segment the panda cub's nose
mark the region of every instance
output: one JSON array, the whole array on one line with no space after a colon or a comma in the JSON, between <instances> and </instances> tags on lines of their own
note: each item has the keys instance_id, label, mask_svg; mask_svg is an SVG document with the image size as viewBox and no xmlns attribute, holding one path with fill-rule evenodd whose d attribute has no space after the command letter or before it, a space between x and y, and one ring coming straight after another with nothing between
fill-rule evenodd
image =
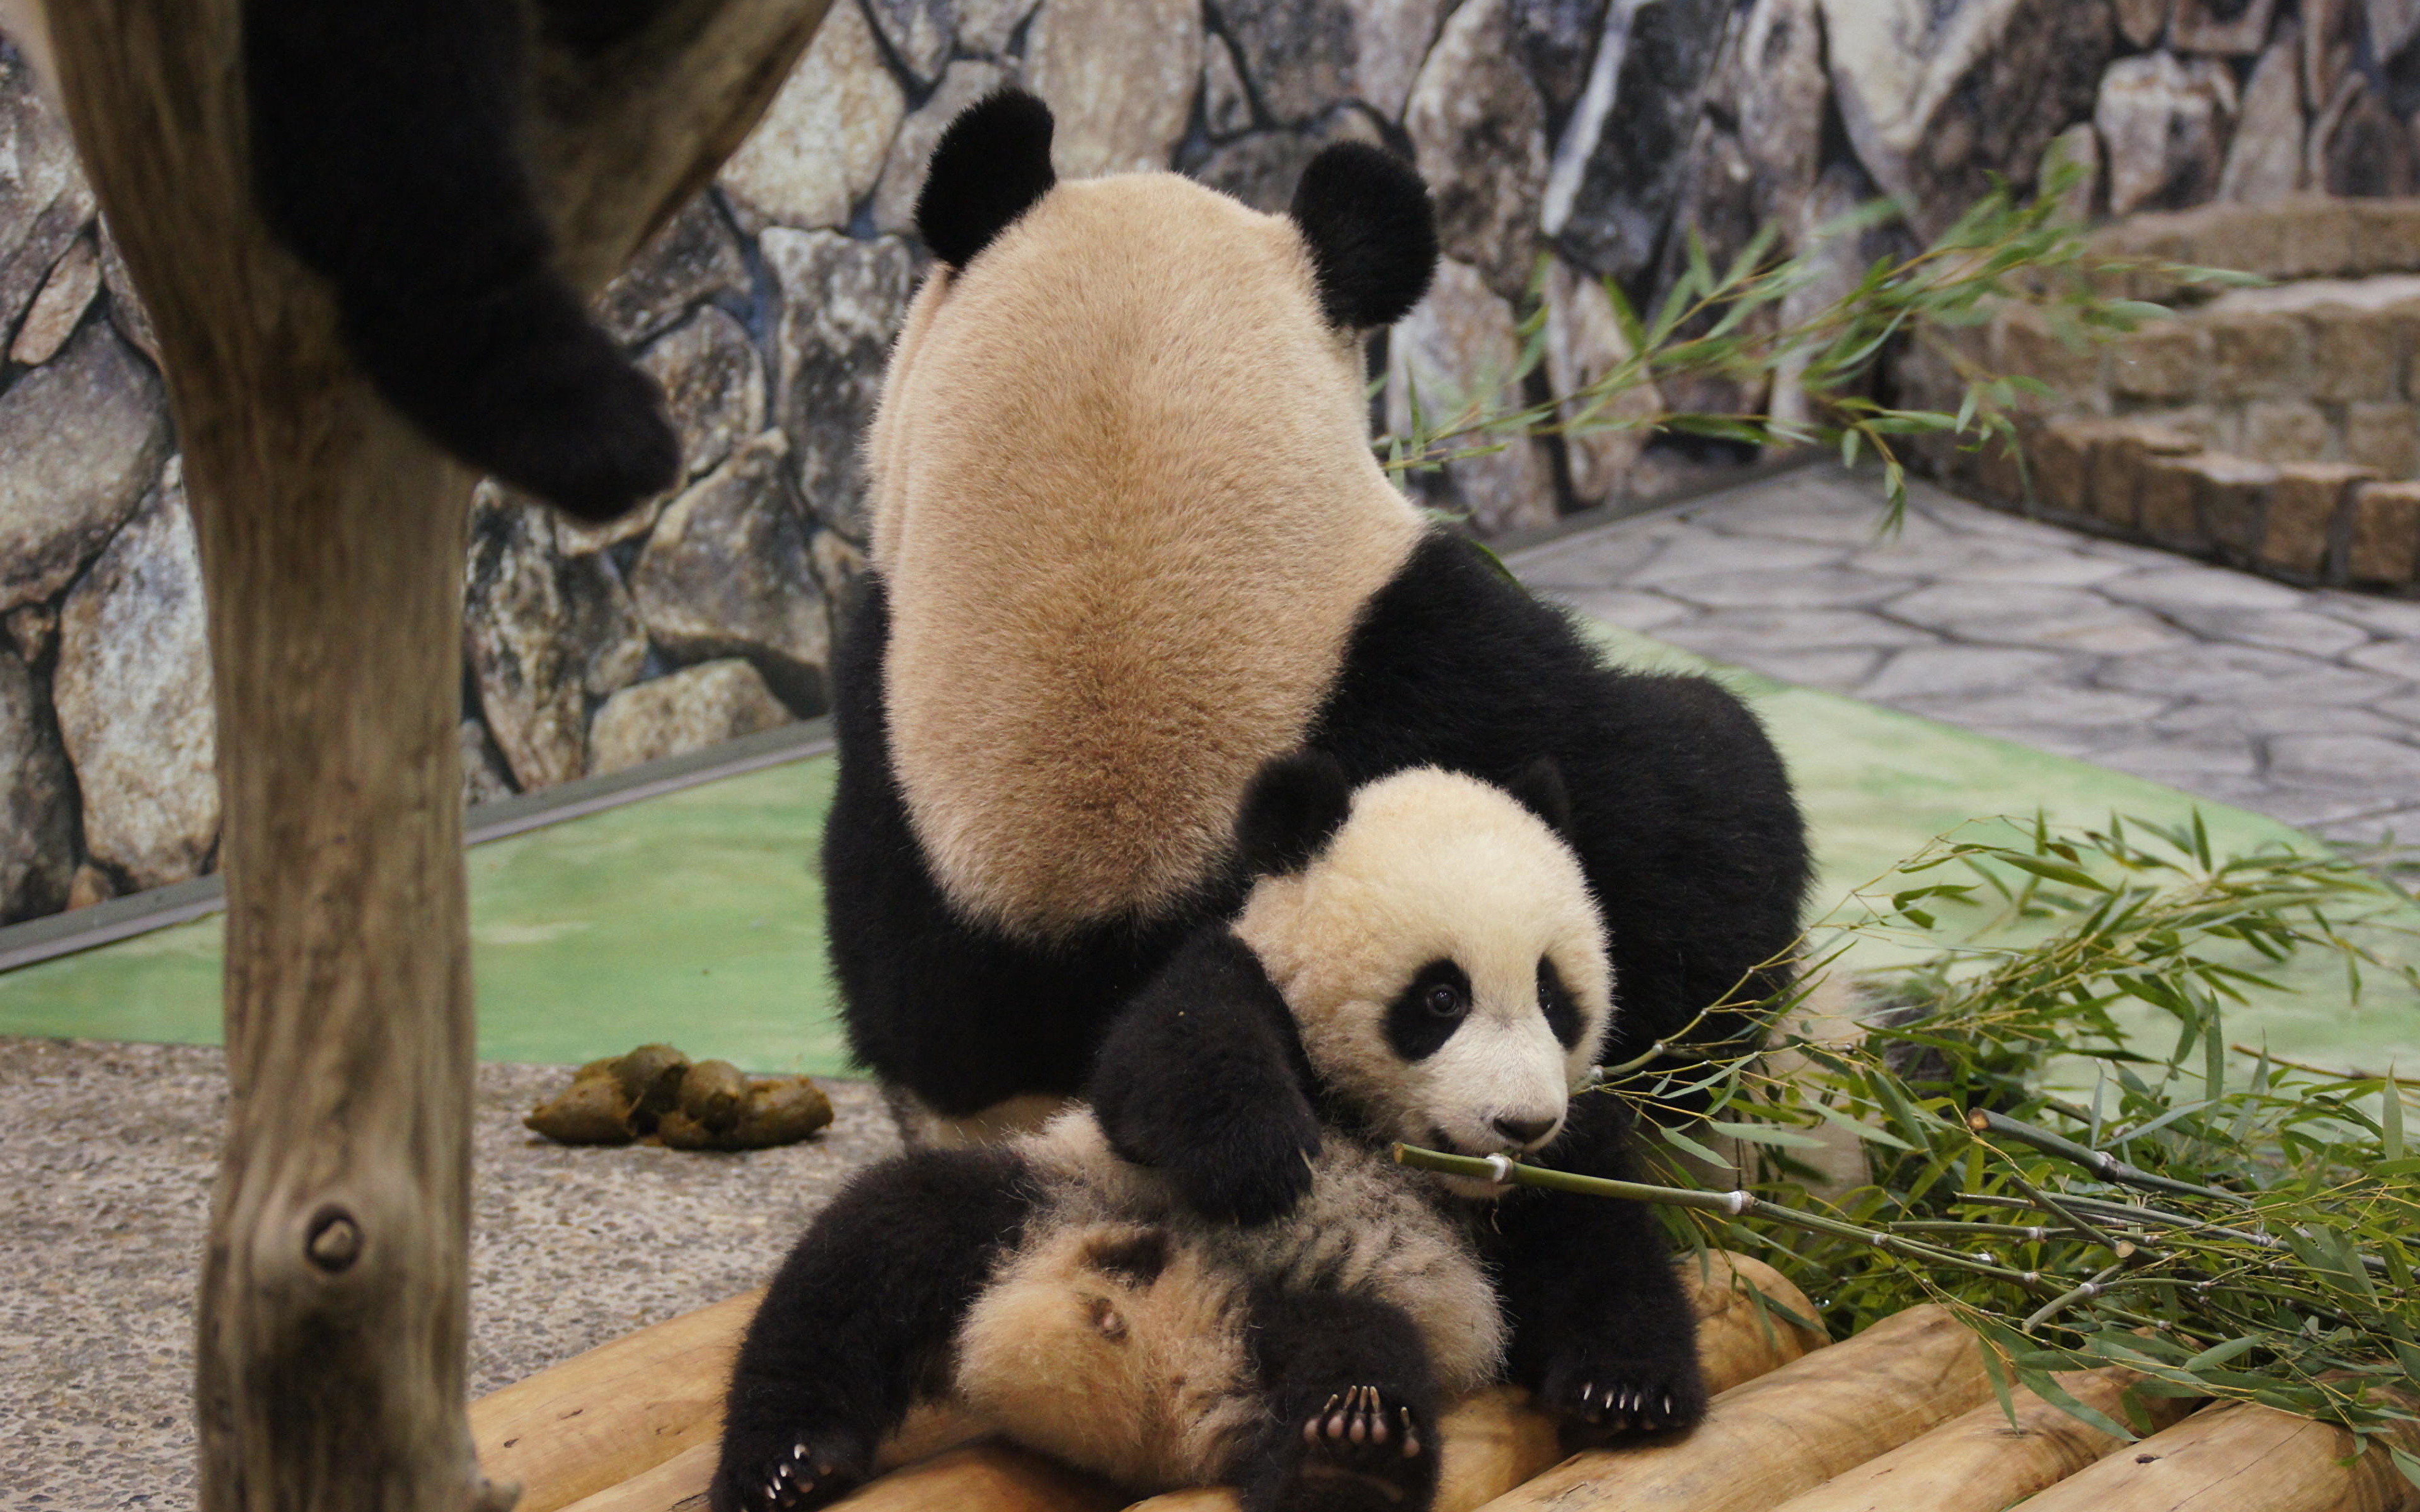
<instances>
[{"instance_id":1,"label":"panda cub's nose","mask_svg":"<svg viewBox=\"0 0 2420 1512\"><path fill-rule=\"evenodd\" d=\"M1492 1119L1493 1128L1510 1142L1523 1148L1533 1146L1553 1132L1560 1120L1550 1118L1523 1118L1499 1114Z\"/></svg>"}]
</instances>

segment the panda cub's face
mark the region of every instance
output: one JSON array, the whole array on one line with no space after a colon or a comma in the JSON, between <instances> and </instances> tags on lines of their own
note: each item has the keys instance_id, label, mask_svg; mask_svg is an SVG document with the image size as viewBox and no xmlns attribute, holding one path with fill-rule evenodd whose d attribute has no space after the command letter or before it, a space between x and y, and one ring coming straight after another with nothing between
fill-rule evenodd
<instances>
[{"instance_id":1,"label":"panda cub's face","mask_svg":"<svg viewBox=\"0 0 2420 1512\"><path fill-rule=\"evenodd\" d=\"M1547 822L1504 790L1468 777L1424 767L1396 774L1354 791L1343 821L1295 868L1261 876L1234 927L1286 999L1314 1073L1374 1135L1475 1156L1542 1149L1560 1132L1571 1094L1586 1084L1610 1015L1610 970L1597 911L1575 856ZM1501 1195L1493 1183L1447 1178L1447 1184L1472 1197Z\"/></svg>"}]
</instances>

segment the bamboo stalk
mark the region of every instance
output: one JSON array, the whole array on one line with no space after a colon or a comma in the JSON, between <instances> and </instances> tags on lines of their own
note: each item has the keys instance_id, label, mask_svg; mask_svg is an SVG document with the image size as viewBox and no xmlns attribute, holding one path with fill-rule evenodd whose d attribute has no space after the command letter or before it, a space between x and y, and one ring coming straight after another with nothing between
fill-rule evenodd
<instances>
[{"instance_id":1,"label":"bamboo stalk","mask_svg":"<svg viewBox=\"0 0 2420 1512\"><path fill-rule=\"evenodd\" d=\"M2357 1444L2351 1432L2253 1403L2226 1402L2198 1412L2172 1427L2112 1453L2026 1503L2024 1512L2412 1512L2420 1507L2420 1491L2402 1476L2381 1448L2347 1464ZM2397 1438L2408 1452L2420 1451L2420 1434L2408 1423Z\"/></svg>"},{"instance_id":2,"label":"bamboo stalk","mask_svg":"<svg viewBox=\"0 0 2420 1512\"><path fill-rule=\"evenodd\" d=\"M2029 1392L2014 1393L2015 1425L1994 1399L1780 1504L1774 1512L2000 1512L2122 1446L2122 1442ZM2118 1417L2121 1394L2140 1377L2120 1367L2058 1375L2060 1386L2084 1405ZM2158 1427L2180 1418L2193 1404L2176 1397L2144 1396L2141 1402Z\"/></svg>"},{"instance_id":3,"label":"bamboo stalk","mask_svg":"<svg viewBox=\"0 0 2420 1512\"><path fill-rule=\"evenodd\" d=\"M1928 1304L1893 1315L1859 1335L1719 1395L1698 1430L1680 1440L1583 1453L1486 1504L1489 1512L1760 1512L1907 1442L1981 1401L1990 1392L1979 1344L1947 1309Z\"/></svg>"},{"instance_id":4,"label":"bamboo stalk","mask_svg":"<svg viewBox=\"0 0 2420 1512\"><path fill-rule=\"evenodd\" d=\"M331 291L275 242L253 208L240 0L80 0L48 8L62 92L80 153L152 321L184 452L209 605L227 888L225 1002L229 1112L197 1309L198 1500L207 1512L316 1508L358 1512L459 1512L509 1505L513 1489L482 1480L463 1407L473 1033L457 738L466 511L473 477L379 399L345 355ZM769 100L830 0L673 0L643 37L588 73L548 52L533 113L540 185L573 283L593 289L715 168Z\"/></svg>"}]
</instances>

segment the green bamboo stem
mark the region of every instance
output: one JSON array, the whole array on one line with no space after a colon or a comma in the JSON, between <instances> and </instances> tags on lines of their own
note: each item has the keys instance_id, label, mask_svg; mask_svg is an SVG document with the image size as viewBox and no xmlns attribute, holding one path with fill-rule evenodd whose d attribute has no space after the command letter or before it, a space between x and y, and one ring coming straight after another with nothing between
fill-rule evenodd
<instances>
[{"instance_id":1,"label":"green bamboo stem","mask_svg":"<svg viewBox=\"0 0 2420 1512\"><path fill-rule=\"evenodd\" d=\"M2079 1165L2107 1180L2146 1190L2168 1192L2244 1205L2249 1199L2242 1194L2184 1182L2146 1171L2114 1156L1988 1110L1977 1109L1967 1114L1967 1126L1977 1134L1993 1133Z\"/></svg>"}]
</instances>

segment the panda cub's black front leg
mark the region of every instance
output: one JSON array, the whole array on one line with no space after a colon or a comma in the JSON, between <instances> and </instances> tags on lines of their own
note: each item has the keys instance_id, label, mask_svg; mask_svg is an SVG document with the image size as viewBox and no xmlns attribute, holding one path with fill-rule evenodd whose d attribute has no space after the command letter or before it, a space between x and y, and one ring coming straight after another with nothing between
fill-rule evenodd
<instances>
[{"instance_id":1,"label":"panda cub's black front leg","mask_svg":"<svg viewBox=\"0 0 2420 1512\"><path fill-rule=\"evenodd\" d=\"M1429 1512L1438 1484L1437 1389L1424 1342L1408 1315L1389 1303L1333 1292L1284 1292L1264 1288L1252 1302L1252 1347L1264 1401L1264 1430L1234 1474L1246 1512Z\"/></svg>"},{"instance_id":2,"label":"panda cub's black front leg","mask_svg":"<svg viewBox=\"0 0 2420 1512\"><path fill-rule=\"evenodd\" d=\"M779 1271L742 1342L728 1396L720 1465L709 1494L714 1512L804 1512L837 1500L870 1476L880 1443L899 1427L918 1395L936 1386L958 1327L1001 1250L1016 1242L1033 1203L1024 1162L1006 1151L917 1151L867 1168L819 1214Z\"/></svg>"},{"instance_id":3,"label":"panda cub's black front leg","mask_svg":"<svg viewBox=\"0 0 2420 1512\"><path fill-rule=\"evenodd\" d=\"M1689 1428L1704 1415L1707 1400L1697 1344L1695 1309L1673 1267L1655 1215L1641 1203L1527 1188L1506 1196L1497 1216L1498 1280L1513 1332L1510 1359L1512 1377L1563 1420L1568 1439L1588 1443L1619 1434ZM1617 1098L1599 1092L1574 1098L1565 1133L1541 1162L1583 1174L1636 1180L1628 1159L1629 1125Z\"/></svg>"}]
</instances>

